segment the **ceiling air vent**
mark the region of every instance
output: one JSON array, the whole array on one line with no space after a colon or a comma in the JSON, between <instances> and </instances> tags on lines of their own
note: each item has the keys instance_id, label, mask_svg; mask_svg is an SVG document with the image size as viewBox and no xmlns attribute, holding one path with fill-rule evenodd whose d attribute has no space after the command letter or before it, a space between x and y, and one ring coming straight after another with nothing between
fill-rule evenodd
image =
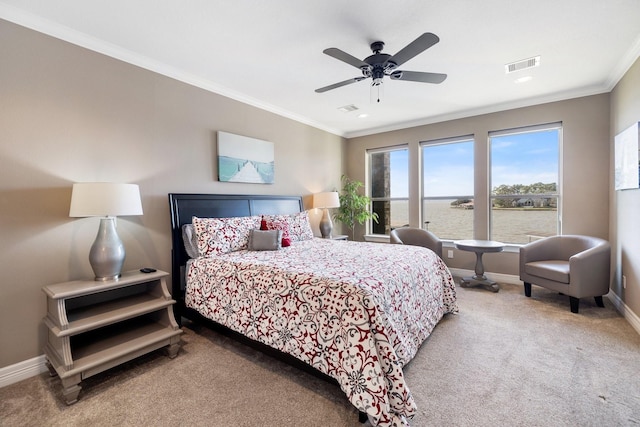
<instances>
[{"instance_id":1,"label":"ceiling air vent","mask_svg":"<svg viewBox=\"0 0 640 427\"><path fill-rule=\"evenodd\" d=\"M540 65L540 56L530 58L511 63L505 65L505 73L507 74L522 70L531 68L536 67Z\"/></svg>"}]
</instances>

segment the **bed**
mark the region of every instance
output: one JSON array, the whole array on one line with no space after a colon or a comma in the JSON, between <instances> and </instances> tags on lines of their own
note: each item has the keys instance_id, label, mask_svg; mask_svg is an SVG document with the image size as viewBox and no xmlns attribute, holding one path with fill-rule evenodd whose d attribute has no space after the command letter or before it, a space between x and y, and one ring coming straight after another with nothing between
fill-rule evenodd
<instances>
[{"instance_id":1,"label":"bed","mask_svg":"<svg viewBox=\"0 0 640 427\"><path fill-rule=\"evenodd\" d=\"M337 382L350 402L376 426L407 425L416 412L416 407L401 370L414 356L424 341L444 315L457 312L455 284L444 262L430 250L416 246L337 241L313 237L301 198L293 196L169 194L172 226L172 287L177 319L185 318L197 321L204 318L242 337L295 359ZM275 250L252 250L263 236L278 244Z\"/></svg>"}]
</instances>

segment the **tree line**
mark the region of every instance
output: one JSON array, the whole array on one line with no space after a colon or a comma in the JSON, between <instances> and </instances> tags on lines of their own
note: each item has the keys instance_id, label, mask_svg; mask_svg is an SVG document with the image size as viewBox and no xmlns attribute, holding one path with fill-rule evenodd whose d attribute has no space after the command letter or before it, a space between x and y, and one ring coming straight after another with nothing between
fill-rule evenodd
<instances>
[{"instance_id":1,"label":"tree line","mask_svg":"<svg viewBox=\"0 0 640 427\"><path fill-rule=\"evenodd\" d=\"M529 185L521 184L508 185L504 184L493 188L492 195L521 195L522 197L507 198L494 200L494 207L503 208L510 208L527 206L541 208L552 208L556 207L556 197L550 198L528 197L526 196L540 194L557 194L557 183L547 183L537 182Z\"/></svg>"},{"instance_id":2,"label":"tree line","mask_svg":"<svg viewBox=\"0 0 640 427\"><path fill-rule=\"evenodd\" d=\"M556 183L546 183L539 182L528 185L523 184L507 185L504 184L493 188L492 192L495 195L507 195L516 194L520 195L535 194L556 194L557 190L557 186Z\"/></svg>"},{"instance_id":3,"label":"tree line","mask_svg":"<svg viewBox=\"0 0 640 427\"><path fill-rule=\"evenodd\" d=\"M522 206L547 207L555 207L556 198L534 198L528 199L527 195L548 194L557 194L557 183L547 183L537 182L532 184L520 184L508 185L504 184L493 188L492 194L497 196L516 195L523 197L518 197L499 199L494 199L494 207L502 208L506 208ZM450 203L453 207L472 202L472 199L459 199Z\"/></svg>"}]
</instances>

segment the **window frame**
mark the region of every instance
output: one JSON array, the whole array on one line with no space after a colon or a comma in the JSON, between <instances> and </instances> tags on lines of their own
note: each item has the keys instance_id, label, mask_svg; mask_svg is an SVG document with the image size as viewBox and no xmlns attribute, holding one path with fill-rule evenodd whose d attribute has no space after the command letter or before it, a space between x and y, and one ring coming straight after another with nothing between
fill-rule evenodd
<instances>
[{"instance_id":1,"label":"window frame","mask_svg":"<svg viewBox=\"0 0 640 427\"><path fill-rule=\"evenodd\" d=\"M374 202L386 201L390 202L397 201L406 201L408 210L409 209L410 199L409 187L410 181L409 166L410 168L410 155L409 144L404 144L368 149L366 151L366 193L371 202L369 208L370 212L373 212L373 208ZM407 197L373 197L373 169L371 156L374 154L397 151L402 151L407 150ZM374 233L374 220L368 220L365 233L377 236L389 236L388 233L381 234L379 233ZM391 225L390 227L389 233L391 230Z\"/></svg>"},{"instance_id":2,"label":"window frame","mask_svg":"<svg viewBox=\"0 0 640 427\"><path fill-rule=\"evenodd\" d=\"M426 222L425 202L429 200L445 200L465 198L475 200L475 178L476 160L475 156L476 144L475 134L469 134L452 137L440 138L432 140L420 141L419 146L419 171L420 195L419 206L420 228L429 230ZM471 185L473 193L466 195L425 196L426 187L424 181L424 173L425 163L424 165L425 148L437 146L461 143L467 143L472 142L473 155L472 160L473 176ZM475 234L475 221L472 217L471 226L471 236L468 236L469 239L473 239ZM442 236L441 239L445 241L453 241L460 239L451 238L447 236Z\"/></svg>"},{"instance_id":3,"label":"window frame","mask_svg":"<svg viewBox=\"0 0 640 427\"><path fill-rule=\"evenodd\" d=\"M487 170L488 192L487 191L488 202L487 206L488 210L488 239L494 240L494 224L493 201L500 199L525 198L555 198L557 215L556 218L556 235L562 235L562 168L563 124L561 121L542 124L524 126L494 131L489 131L487 135L487 160L488 158ZM558 136L557 159L558 163L556 193L506 194L508 195L493 195L494 186L493 181L492 138L506 136L547 131L558 130ZM509 242L503 242L510 246L521 246L527 243ZM541 236L529 235L529 242L547 236Z\"/></svg>"}]
</instances>

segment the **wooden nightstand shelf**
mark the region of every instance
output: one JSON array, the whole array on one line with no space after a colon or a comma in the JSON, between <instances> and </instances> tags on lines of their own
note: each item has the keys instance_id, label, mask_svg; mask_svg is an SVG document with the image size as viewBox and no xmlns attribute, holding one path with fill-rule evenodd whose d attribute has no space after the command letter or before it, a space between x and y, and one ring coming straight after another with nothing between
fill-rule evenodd
<instances>
[{"instance_id":1,"label":"wooden nightstand shelf","mask_svg":"<svg viewBox=\"0 0 640 427\"><path fill-rule=\"evenodd\" d=\"M102 282L90 280L69 282L46 286L42 289L47 296L47 315L43 320L48 329L48 339L44 351L50 373L60 375L63 387L63 393L67 404L76 403L81 388L79 383L84 379L166 345L169 358L174 358L178 353L181 330L174 319L172 306L175 302L167 290L166 279L168 273L161 271L145 274L136 270L123 273L121 279Z\"/></svg>"}]
</instances>

